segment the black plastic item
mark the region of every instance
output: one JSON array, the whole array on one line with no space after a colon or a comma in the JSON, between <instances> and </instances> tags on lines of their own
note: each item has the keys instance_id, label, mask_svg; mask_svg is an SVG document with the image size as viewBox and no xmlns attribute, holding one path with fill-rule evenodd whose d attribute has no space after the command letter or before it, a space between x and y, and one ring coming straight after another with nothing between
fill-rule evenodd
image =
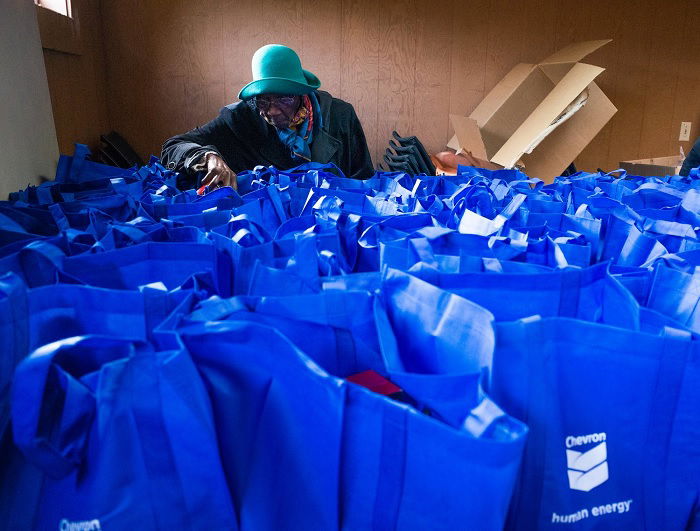
<instances>
[{"instance_id":1,"label":"black plastic item","mask_svg":"<svg viewBox=\"0 0 700 531\"><path fill-rule=\"evenodd\" d=\"M390 146L397 155L406 155L410 157L418 169L419 173L423 173L427 175L431 175L431 171L429 167L426 164L415 145L402 146L395 143L392 138L390 141ZM435 174L434 170L432 174Z\"/></svg>"},{"instance_id":2,"label":"black plastic item","mask_svg":"<svg viewBox=\"0 0 700 531\"><path fill-rule=\"evenodd\" d=\"M412 170L416 174L420 173L420 169L416 163L414 157L407 155L399 155L392 153L392 151L387 148L385 155L394 162L407 164Z\"/></svg>"},{"instance_id":3,"label":"black plastic item","mask_svg":"<svg viewBox=\"0 0 700 531\"><path fill-rule=\"evenodd\" d=\"M404 155L395 155L387 149L384 160L385 160L394 164L405 164L411 169L411 174L415 175L419 173L418 169L413 161L410 156Z\"/></svg>"},{"instance_id":4,"label":"black plastic item","mask_svg":"<svg viewBox=\"0 0 700 531\"><path fill-rule=\"evenodd\" d=\"M118 159L113 156L107 146L102 146L97 150L98 160L105 164L114 166L121 167Z\"/></svg>"},{"instance_id":5,"label":"black plastic item","mask_svg":"<svg viewBox=\"0 0 700 531\"><path fill-rule=\"evenodd\" d=\"M423 145L420 141L416 136L406 137L401 137L396 131L392 131L392 136L396 139L398 143L402 146L414 145L420 154L421 157L425 163L427 168L430 170L429 175L435 175L436 171L435 167L432 162L428 154Z\"/></svg>"},{"instance_id":6,"label":"black plastic item","mask_svg":"<svg viewBox=\"0 0 700 531\"><path fill-rule=\"evenodd\" d=\"M411 175L412 173L411 169L405 164L397 164L390 166L390 171L396 172L400 172L405 173Z\"/></svg>"},{"instance_id":7,"label":"black plastic item","mask_svg":"<svg viewBox=\"0 0 700 531\"><path fill-rule=\"evenodd\" d=\"M573 162L562 172L562 176L569 176L574 174L578 171L577 170Z\"/></svg>"},{"instance_id":8,"label":"black plastic item","mask_svg":"<svg viewBox=\"0 0 700 531\"><path fill-rule=\"evenodd\" d=\"M416 174L420 173L420 171L412 157L407 155L394 155L387 147L384 160L390 163L406 164L410 169L412 174Z\"/></svg>"},{"instance_id":9,"label":"black plastic item","mask_svg":"<svg viewBox=\"0 0 700 531\"><path fill-rule=\"evenodd\" d=\"M104 155L113 165L120 167L130 167L132 166L127 166L127 162L119 152L117 152L115 148L109 144L102 142L99 150L100 154Z\"/></svg>"},{"instance_id":10,"label":"black plastic item","mask_svg":"<svg viewBox=\"0 0 700 531\"><path fill-rule=\"evenodd\" d=\"M144 162L124 138L115 131L112 131L105 135L101 135L100 139L109 150L111 156L116 161L118 166L124 168L129 168L133 166L143 166Z\"/></svg>"},{"instance_id":11,"label":"black plastic item","mask_svg":"<svg viewBox=\"0 0 700 531\"><path fill-rule=\"evenodd\" d=\"M389 171L397 171L405 173L412 174L413 172L411 168L409 167L407 163L401 162L392 162L385 154L384 161L388 166Z\"/></svg>"},{"instance_id":12,"label":"black plastic item","mask_svg":"<svg viewBox=\"0 0 700 531\"><path fill-rule=\"evenodd\" d=\"M98 155L106 165L107 164L112 165L121 168L127 168L131 167L123 156L110 145L102 141L102 142L98 150Z\"/></svg>"}]
</instances>

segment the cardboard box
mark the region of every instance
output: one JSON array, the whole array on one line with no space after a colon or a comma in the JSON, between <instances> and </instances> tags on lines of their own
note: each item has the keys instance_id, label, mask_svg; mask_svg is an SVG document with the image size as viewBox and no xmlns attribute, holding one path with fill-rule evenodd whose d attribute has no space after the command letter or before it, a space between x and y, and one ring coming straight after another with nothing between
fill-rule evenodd
<instances>
[{"instance_id":1,"label":"cardboard box","mask_svg":"<svg viewBox=\"0 0 700 531\"><path fill-rule=\"evenodd\" d=\"M586 56L612 40L608 39L571 44L537 64L518 64L491 90L468 118L463 117L459 129L447 145L454 150L469 152L480 158L479 154L494 163L509 168L521 162L529 175L550 182L562 173L611 118L617 110L593 80L605 69L579 62Z\"/></svg>"},{"instance_id":2,"label":"cardboard box","mask_svg":"<svg viewBox=\"0 0 700 531\"><path fill-rule=\"evenodd\" d=\"M653 158L625 161L619 163L620 168L626 170L628 174L639 176L660 176L675 175L679 174L683 161L683 156L676 155L676 156L659 157Z\"/></svg>"}]
</instances>

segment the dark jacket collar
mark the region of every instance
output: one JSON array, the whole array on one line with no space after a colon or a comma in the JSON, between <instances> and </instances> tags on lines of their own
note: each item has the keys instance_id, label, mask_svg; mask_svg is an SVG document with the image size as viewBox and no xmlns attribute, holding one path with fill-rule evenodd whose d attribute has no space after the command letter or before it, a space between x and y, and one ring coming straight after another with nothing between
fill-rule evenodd
<instances>
[{"instance_id":1,"label":"dark jacket collar","mask_svg":"<svg viewBox=\"0 0 700 531\"><path fill-rule=\"evenodd\" d=\"M239 102L226 106L232 110L240 105L240 111L249 116L250 127L246 130L250 143L257 145L261 155L271 164L281 168L286 168L293 165L291 157L283 146L273 126L269 124L244 102ZM322 116L322 127L315 126L311 148L311 156L313 161L323 163L331 161L336 152L342 147L341 141L328 133L331 118L332 96L324 91L316 91Z\"/></svg>"},{"instance_id":2,"label":"dark jacket collar","mask_svg":"<svg viewBox=\"0 0 700 531\"><path fill-rule=\"evenodd\" d=\"M341 141L329 134L328 130L331 118L332 96L328 93L324 91L317 91L317 95L322 116L322 121L323 127L314 129L314 136L311 145L311 152L312 160L322 163L326 163L331 161L336 152L341 148Z\"/></svg>"}]
</instances>

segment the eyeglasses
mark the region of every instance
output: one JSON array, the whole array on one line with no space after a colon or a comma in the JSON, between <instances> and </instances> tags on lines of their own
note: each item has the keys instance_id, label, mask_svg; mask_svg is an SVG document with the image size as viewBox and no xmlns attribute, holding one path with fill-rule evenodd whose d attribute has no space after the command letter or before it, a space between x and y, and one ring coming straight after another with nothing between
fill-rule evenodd
<instances>
[{"instance_id":1,"label":"eyeglasses","mask_svg":"<svg viewBox=\"0 0 700 531\"><path fill-rule=\"evenodd\" d=\"M278 107L293 107L297 101L298 96L292 95L260 95L254 97L249 100L249 104L260 111L264 112L268 111L273 104Z\"/></svg>"}]
</instances>

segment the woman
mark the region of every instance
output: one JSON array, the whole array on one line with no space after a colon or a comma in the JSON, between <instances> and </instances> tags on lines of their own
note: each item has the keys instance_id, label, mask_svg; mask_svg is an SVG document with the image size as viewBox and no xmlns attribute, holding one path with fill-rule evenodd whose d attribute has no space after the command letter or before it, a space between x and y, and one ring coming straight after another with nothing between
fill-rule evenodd
<instances>
[{"instance_id":1,"label":"woman","mask_svg":"<svg viewBox=\"0 0 700 531\"><path fill-rule=\"evenodd\" d=\"M689 153L686 157L681 168L680 173L681 176L688 176L691 169L695 168L700 166L700 136L696 141L693 147Z\"/></svg>"},{"instance_id":2,"label":"woman","mask_svg":"<svg viewBox=\"0 0 700 531\"><path fill-rule=\"evenodd\" d=\"M202 126L167 140L163 147L161 158L166 167L186 174L189 186L236 186L236 173L260 165L271 165L281 169L289 169L305 162L335 163L347 177L365 179L374 173L363 130L352 105L319 90L320 81L314 74L302 68L298 54L286 46L272 44L260 48L254 55L252 61L253 80L239 92L240 102L224 107L217 118ZM196 183L196 172L207 172L200 183Z\"/></svg>"}]
</instances>

